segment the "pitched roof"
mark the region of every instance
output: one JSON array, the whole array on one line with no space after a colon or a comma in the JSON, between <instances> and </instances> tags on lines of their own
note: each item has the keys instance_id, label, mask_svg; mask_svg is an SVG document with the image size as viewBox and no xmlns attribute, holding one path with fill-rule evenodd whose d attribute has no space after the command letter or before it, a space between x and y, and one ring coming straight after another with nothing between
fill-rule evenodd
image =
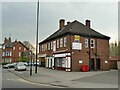
<instances>
[{"instance_id":1,"label":"pitched roof","mask_svg":"<svg viewBox=\"0 0 120 90\"><path fill-rule=\"evenodd\" d=\"M60 29L58 30L47 38L41 42L39 43L41 44L54 39L58 37L59 37L70 34L73 35L78 35L86 37L91 37L95 38L108 39L109 41L110 37L104 35L98 32L91 28L90 28L87 26L81 23L76 20L72 22L67 25L61 30Z\"/></svg>"}]
</instances>

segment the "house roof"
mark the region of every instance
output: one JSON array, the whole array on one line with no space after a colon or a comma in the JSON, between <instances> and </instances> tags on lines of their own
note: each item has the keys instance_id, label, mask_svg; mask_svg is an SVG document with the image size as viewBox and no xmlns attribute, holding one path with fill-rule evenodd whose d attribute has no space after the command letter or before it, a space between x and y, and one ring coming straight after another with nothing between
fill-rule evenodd
<instances>
[{"instance_id":1,"label":"house roof","mask_svg":"<svg viewBox=\"0 0 120 90\"><path fill-rule=\"evenodd\" d=\"M26 49L30 49L21 42L19 41L12 42L8 41L3 44L3 46L4 44L6 48L10 48L14 47L17 43L19 43L25 47Z\"/></svg>"},{"instance_id":2,"label":"house roof","mask_svg":"<svg viewBox=\"0 0 120 90\"><path fill-rule=\"evenodd\" d=\"M109 41L110 37L104 35L98 32L91 28L90 28L87 26L83 24L76 20L72 22L67 25L61 30L60 29L58 30L47 38L41 42L39 43L41 44L49 41L54 39L65 35L70 35L68 34L73 35L78 35L86 37L91 37L95 38L108 39Z\"/></svg>"}]
</instances>

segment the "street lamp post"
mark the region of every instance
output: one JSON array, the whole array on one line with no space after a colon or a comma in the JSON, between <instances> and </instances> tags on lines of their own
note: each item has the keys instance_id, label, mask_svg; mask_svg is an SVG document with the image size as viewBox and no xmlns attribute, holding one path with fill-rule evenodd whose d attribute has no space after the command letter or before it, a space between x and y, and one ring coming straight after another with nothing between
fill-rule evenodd
<instances>
[{"instance_id":1,"label":"street lamp post","mask_svg":"<svg viewBox=\"0 0 120 90\"><path fill-rule=\"evenodd\" d=\"M37 27L36 40L36 64L35 69L35 73L37 73L37 64L38 52L37 54L38 50L38 31L39 19L39 0L38 0L37 11Z\"/></svg>"}]
</instances>

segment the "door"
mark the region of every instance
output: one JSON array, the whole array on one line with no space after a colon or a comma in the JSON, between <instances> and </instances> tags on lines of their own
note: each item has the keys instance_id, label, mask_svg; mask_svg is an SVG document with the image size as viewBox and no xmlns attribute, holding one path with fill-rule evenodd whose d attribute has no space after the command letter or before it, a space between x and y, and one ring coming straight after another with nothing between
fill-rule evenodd
<instances>
[{"instance_id":1,"label":"door","mask_svg":"<svg viewBox=\"0 0 120 90\"><path fill-rule=\"evenodd\" d=\"M99 70L100 70L100 60L101 59L97 58L96 65L96 69Z\"/></svg>"},{"instance_id":2,"label":"door","mask_svg":"<svg viewBox=\"0 0 120 90\"><path fill-rule=\"evenodd\" d=\"M94 58L92 58L90 62L90 70L94 70Z\"/></svg>"}]
</instances>

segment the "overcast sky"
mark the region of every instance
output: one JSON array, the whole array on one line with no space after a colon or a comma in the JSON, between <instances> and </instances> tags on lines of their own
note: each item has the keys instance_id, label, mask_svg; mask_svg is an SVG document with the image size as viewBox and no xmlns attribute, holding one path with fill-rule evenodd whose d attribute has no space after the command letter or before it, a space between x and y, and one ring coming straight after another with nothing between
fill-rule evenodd
<instances>
[{"instance_id":1,"label":"overcast sky","mask_svg":"<svg viewBox=\"0 0 120 90\"><path fill-rule=\"evenodd\" d=\"M77 20L83 23L84 24L86 19L92 20L91 21L91 27L97 31L103 34L111 37L110 42L113 42L118 39L118 3L116 2L41 2L40 5L40 10L39 29L39 42L43 40L47 37L53 33L57 30L58 30L58 21L61 19L65 19L66 23L68 21L73 22L71 21ZM35 47L36 33L36 11L37 3L35 2L3 2L2 5L2 42L6 36L7 37L11 36L11 37L13 41L16 39L22 41L28 41L34 45Z\"/></svg>"}]
</instances>

